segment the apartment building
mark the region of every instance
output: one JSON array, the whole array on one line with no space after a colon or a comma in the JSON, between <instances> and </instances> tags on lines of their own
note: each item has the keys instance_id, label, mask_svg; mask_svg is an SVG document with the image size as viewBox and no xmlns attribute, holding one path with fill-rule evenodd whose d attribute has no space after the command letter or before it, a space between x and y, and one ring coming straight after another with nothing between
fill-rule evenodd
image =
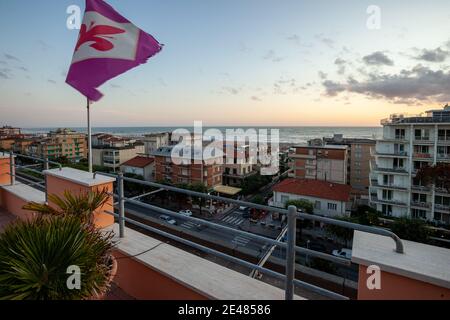
<instances>
[{"instance_id":1,"label":"apartment building","mask_svg":"<svg viewBox=\"0 0 450 320\"><path fill-rule=\"evenodd\" d=\"M450 194L438 186L426 186L415 178L417 172L421 167L434 165L441 162L450 163L450 106L446 105L443 109L426 111L424 115L411 116L394 114L388 119L382 120L383 130L383 138L376 142L375 162L372 167L370 192L372 205L385 215L398 217L407 216L450 225Z\"/></svg>"},{"instance_id":2,"label":"apartment building","mask_svg":"<svg viewBox=\"0 0 450 320\"><path fill-rule=\"evenodd\" d=\"M344 145L348 147L347 183L352 187L352 196L359 204L368 204L369 200L370 174L370 164L374 159L374 153L376 142L374 139L352 138L346 138L341 134L335 134L332 138L323 137L323 144L338 145Z\"/></svg>"},{"instance_id":3,"label":"apartment building","mask_svg":"<svg viewBox=\"0 0 450 320\"><path fill-rule=\"evenodd\" d=\"M56 159L62 157L66 157L68 160L76 162L87 157L87 143L85 134L76 132L69 129L58 129L58 130L50 132L46 138L35 139L25 147L26 151L24 152L40 158Z\"/></svg>"},{"instance_id":4,"label":"apartment building","mask_svg":"<svg viewBox=\"0 0 450 320\"><path fill-rule=\"evenodd\" d=\"M154 169L155 165L153 157L142 156L138 156L124 163L120 166L120 170L125 174L131 174L141 176L144 180L149 181L154 181Z\"/></svg>"},{"instance_id":5,"label":"apartment building","mask_svg":"<svg viewBox=\"0 0 450 320\"><path fill-rule=\"evenodd\" d=\"M323 146L307 145L293 146L289 155L291 162L291 167L293 170L290 177L300 179L310 179L327 181L340 184L347 184L348 149L348 147L344 145L327 145Z\"/></svg>"},{"instance_id":6,"label":"apartment building","mask_svg":"<svg viewBox=\"0 0 450 320\"><path fill-rule=\"evenodd\" d=\"M146 154L150 154L162 147L170 145L170 135L167 131L163 133L156 133L148 134L144 135L143 141L145 145L145 152Z\"/></svg>"},{"instance_id":7,"label":"apartment building","mask_svg":"<svg viewBox=\"0 0 450 320\"><path fill-rule=\"evenodd\" d=\"M224 161L223 184L231 186L241 186L244 180L249 177L258 173L254 168L255 160L250 158L250 145L240 145L235 141L233 142L224 142L224 147L223 151L224 155ZM232 150L233 155L227 158L227 153L232 151L228 150Z\"/></svg>"},{"instance_id":8,"label":"apartment building","mask_svg":"<svg viewBox=\"0 0 450 320\"><path fill-rule=\"evenodd\" d=\"M172 162L172 151L174 146L166 146L158 149L151 154L155 159L155 181L166 181L175 184L202 184L211 189L222 184L223 165L221 163L221 159L217 159L216 163L214 163L215 158L205 158L202 154L192 153L190 160L186 160L183 164L177 164L181 158Z\"/></svg>"},{"instance_id":9,"label":"apartment building","mask_svg":"<svg viewBox=\"0 0 450 320\"><path fill-rule=\"evenodd\" d=\"M21 135L21 130L22 129L9 126L2 126L4 127L0 127L0 138L6 138L10 137L17 136Z\"/></svg>"}]
</instances>

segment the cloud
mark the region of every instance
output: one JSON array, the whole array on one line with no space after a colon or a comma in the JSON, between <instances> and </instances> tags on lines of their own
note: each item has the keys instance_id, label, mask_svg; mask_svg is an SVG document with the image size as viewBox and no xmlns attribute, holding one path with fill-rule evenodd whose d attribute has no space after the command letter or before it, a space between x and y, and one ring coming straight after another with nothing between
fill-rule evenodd
<instances>
[{"instance_id":1,"label":"cloud","mask_svg":"<svg viewBox=\"0 0 450 320\"><path fill-rule=\"evenodd\" d=\"M423 60L429 62L443 62L450 56L450 52L448 51L443 50L439 47L433 50L426 49L423 49L419 55L414 58L418 60Z\"/></svg>"},{"instance_id":2,"label":"cloud","mask_svg":"<svg viewBox=\"0 0 450 320\"><path fill-rule=\"evenodd\" d=\"M11 79L13 76L11 72L11 69L7 68L0 68L0 78L5 79Z\"/></svg>"},{"instance_id":3,"label":"cloud","mask_svg":"<svg viewBox=\"0 0 450 320\"><path fill-rule=\"evenodd\" d=\"M0 64L5 65L8 63L5 61L0 60Z\"/></svg>"},{"instance_id":4,"label":"cloud","mask_svg":"<svg viewBox=\"0 0 450 320\"><path fill-rule=\"evenodd\" d=\"M257 96L253 96L252 95L251 100L255 101L259 101L258 102L263 100Z\"/></svg>"},{"instance_id":5,"label":"cloud","mask_svg":"<svg viewBox=\"0 0 450 320\"><path fill-rule=\"evenodd\" d=\"M322 80L326 80L328 76L327 74L321 71L319 71L318 74L320 79Z\"/></svg>"},{"instance_id":6,"label":"cloud","mask_svg":"<svg viewBox=\"0 0 450 320\"><path fill-rule=\"evenodd\" d=\"M338 66L338 74L341 75L345 74L346 70L346 66L347 62L341 58L337 58L334 63Z\"/></svg>"},{"instance_id":7,"label":"cloud","mask_svg":"<svg viewBox=\"0 0 450 320\"><path fill-rule=\"evenodd\" d=\"M378 51L363 57L363 61L368 65L372 65L379 66L384 65L389 66L393 66L394 64L393 60L390 59L387 55L380 51Z\"/></svg>"},{"instance_id":8,"label":"cloud","mask_svg":"<svg viewBox=\"0 0 450 320\"><path fill-rule=\"evenodd\" d=\"M335 41L330 38L326 37L322 34L318 34L314 37L318 40L327 46L332 49L334 49L335 45Z\"/></svg>"},{"instance_id":9,"label":"cloud","mask_svg":"<svg viewBox=\"0 0 450 320\"><path fill-rule=\"evenodd\" d=\"M325 95L333 97L342 92L348 92L361 94L374 99L385 99L390 102L414 105L425 103L440 103L450 101L450 71L446 72L439 70L436 71L422 65L418 65L409 70L405 69L396 74L388 75L371 73L365 81L358 81L352 78L347 79L344 83L335 82L327 80L322 83L325 89Z\"/></svg>"},{"instance_id":10,"label":"cloud","mask_svg":"<svg viewBox=\"0 0 450 320\"><path fill-rule=\"evenodd\" d=\"M279 62L284 60L286 58L281 57L276 54L274 50L269 50L263 57L264 60L269 60L273 62Z\"/></svg>"},{"instance_id":11,"label":"cloud","mask_svg":"<svg viewBox=\"0 0 450 320\"><path fill-rule=\"evenodd\" d=\"M116 88L114 89L121 88L121 86L116 84L111 83L110 86L112 88Z\"/></svg>"},{"instance_id":12,"label":"cloud","mask_svg":"<svg viewBox=\"0 0 450 320\"><path fill-rule=\"evenodd\" d=\"M47 82L52 84L56 84L57 82L55 80L49 79L48 78Z\"/></svg>"},{"instance_id":13,"label":"cloud","mask_svg":"<svg viewBox=\"0 0 450 320\"><path fill-rule=\"evenodd\" d=\"M20 62L20 59L12 55L5 53L4 56L6 59L11 60L17 61Z\"/></svg>"},{"instance_id":14,"label":"cloud","mask_svg":"<svg viewBox=\"0 0 450 320\"><path fill-rule=\"evenodd\" d=\"M242 90L242 88L228 87L222 87L222 92L224 92L230 94L235 95L239 94Z\"/></svg>"},{"instance_id":15,"label":"cloud","mask_svg":"<svg viewBox=\"0 0 450 320\"><path fill-rule=\"evenodd\" d=\"M29 72L29 68L28 70L27 68L23 66L20 66L16 68L25 72Z\"/></svg>"},{"instance_id":16,"label":"cloud","mask_svg":"<svg viewBox=\"0 0 450 320\"><path fill-rule=\"evenodd\" d=\"M40 47L42 51L46 51L52 48L51 47L51 46L46 43L46 42L42 40L38 40L37 43L39 47Z\"/></svg>"}]
</instances>

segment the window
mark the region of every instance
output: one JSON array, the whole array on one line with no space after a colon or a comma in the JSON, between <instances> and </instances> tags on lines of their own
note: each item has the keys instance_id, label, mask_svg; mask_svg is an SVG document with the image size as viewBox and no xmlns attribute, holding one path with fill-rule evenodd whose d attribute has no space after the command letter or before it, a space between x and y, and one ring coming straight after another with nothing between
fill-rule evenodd
<instances>
[{"instance_id":1,"label":"window","mask_svg":"<svg viewBox=\"0 0 450 320\"><path fill-rule=\"evenodd\" d=\"M335 211L337 211L337 204L335 203L328 203L328 210Z\"/></svg>"},{"instance_id":2,"label":"window","mask_svg":"<svg viewBox=\"0 0 450 320\"><path fill-rule=\"evenodd\" d=\"M413 198L413 202L420 203L426 203L427 201L427 195L425 194L414 193L412 194Z\"/></svg>"},{"instance_id":3,"label":"window","mask_svg":"<svg viewBox=\"0 0 450 320\"><path fill-rule=\"evenodd\" d=\"M395 132L395 138L398 139L405 139L405 129L396 129Z\"/></svg>"},{"instance_id":4,"label":"window","mask_svg":"<svg viewBox=\"0 0 450 320\"><path fill-rule=\"evenodd\" d=\"M315 201L314 208L318 210L321 210L321 202L319 201Z\"/></svg>"},{"instance_id":5,"label":"window","mask_svg":"<svg viewBox=\"0 0 450 320\"><path fill-rule=\"evenodd\" d=\"M392 200L393 196L393 191L391 190L387 190L383 189L382 192L382 199L385 200Z\"/></svg>"},{"instance_id":6,"label":"window","mask_svg":"<svg viewBox=\"0 0 450 320\"><path fill-rule=\"evenodd\" d=\"M387 205L383 204L382 207L382 211L383 215L390 216L392 215L392 207L391 205Z\"/></svg>"},{"instance_id":7,"label":"window","mask_svg":"<svg viewBox=\"0 0 450 320\"><path fill-rule=\"evenodd\" d=\"M412 209L412 217L416 219L426 219L426 212L425 210L417 209Z\"/></svg>"},{"instance_id":8,"label":"window","mask_svg":"<svg viewBox=\"0 0 450 320\"><path fill-rule=\"evenodd\" d=\"M383 185L390 186L392 186L394 182L394 176L392 175L383 175Z\"/></svg>"},{"instance_id":9,"label":"window","mask_svg":"<svg viewBox=\"0 0 450 320\"><path fill-rule=\"evenodd\" d=\"M286 204L289 200L289 196L286 196L282 195L281 198L281 202L282 204Z\"/></svg>"}]
</instances>

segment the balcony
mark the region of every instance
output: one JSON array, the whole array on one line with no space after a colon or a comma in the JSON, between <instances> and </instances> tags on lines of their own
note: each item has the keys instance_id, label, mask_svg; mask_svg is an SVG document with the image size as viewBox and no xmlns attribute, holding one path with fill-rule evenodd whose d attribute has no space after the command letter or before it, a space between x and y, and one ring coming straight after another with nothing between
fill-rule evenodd
<instances>
[{"instance_id":1,"label":"balcony","mask_svg":"<svg viewBox=\"0 0 450 320\"><path fill-rule=\"evenodd\" d=\"M438 154L437 156L437 160L440 161L441 161L445 162L450 161L450 154Z\"/></svg>"},{"instance_id":2,"label":"balcony","mask_svg":"<svg viewBox=\"0 0 450 320\"><path fill-rule=\"evenodd\" d=\"M376 151L375 154L375 156L381 157L394 158L408 158L408 153L405 151L399 152L401 151L383 152Z\"/></svg>"},{"instance_id":3,"label":"balcony","mask_svg":"<svg viewBox=\"0 0 450 320\"><path fill-rule=\"evenodd\" d=\"M372 169L375 171L382 173L393 173L404 174L408 174L408 172L406 168L404 167L397 167L389 168L381 167L377 165L374 165Z\"/></svg>"},{"instance_id":4,"label":"balcony","mask_svg":"<svg viewBox=\"0 0 450 320\"><path fill-rule=\"evenodd\" d=\"M407 203L398 200L390 199L382 199L378 198L377 194L371 194L371 202L376 203L390 205L405 207L407 207Z\"/></svg>"},{"instance_id":5,"label":"balcony","mask_svg":"<svg viewBox=\"0 0 450 320\"><path fill-rule=\"evenodd\" d=\"M412 200L411 202L411 206L414 207L424 209L430 209L431 207L431 203L427 202L424 202Z\"/></svg>"},{"instance_id":6,"label":"balcony","mask_svg":"<svg viewBox=\"0 0 450 320\"><path fill-rule=\"evenodd\" d=\"M435 210L445 213L450 213L450 205L435 204Z\"/></svg>"},{"instance_id":7,"label":"balcony","mask_svg":"<svg viewBox=\"0 0 450 320\"><path fill-rule=\"evenodd\" d=\"M401 240L388 230L355 224L300 212L294 206L286 210L207 194L125 177L101 173L92 174L74 169L60 167L44 171L44 190L34 189L34 185L15 180L21 179L15 172L14 156L0 156L0 192L2 213L9 214L9 218L1 218L0 223L7 224L16 219L30 219L34 216L23 217L22 206L30 200L44 202L48 194L60 194L65 191L75 195L85 190L108 188L110 195L107 204L95 212L96 227L114 233L117 245L113 253L119 264L113 287L121 291L124 299L191 300L270 300L291 299L302 300L309 298L348 299L341 291L341 283L335 289L325 286L325 278L315 285L310 280L300 279L307 268L296 265L296 257L314 257L347 267L351 262L359 264L358 299L409 299L412 291L421 299L433 298L450 299L450 276L444 272L450 263L450 250L432 247L424 251L421 244ZM126 198L123 192L129 182L211 200L220 201L236 206L245 206L287 216L287 242L269 238L195 217L185 217L176 212L131 198ZM295 245L296 219L303 219L355 229L352 261ZM168 215L173 218L195 224L201 224L219 234L230 233L255 243L267 243L263 248L264 260L247 259L242 253L236 256L220 249L218 245L211 249L203 242L192 241L193 233L179 226L171 226L159 220L155 223L147 223L150 212ZM372 265L382 265L383 290L370 292L366 288L367 268ZM129 212L125 204L142 208L143 215L138 217ZM285 253L284 258L271 259L272 249L277 247ZM408 287L408 291L388 289L397 286ZM273 261L281 261L280 267L273 269ZM423 262L440 257L433 265ZM311 269L309 274L322 275L320 271ZM259 280L247 274L265 275ZM266 256L271 262L270 266L266 264ZM426 285L428 290L421 290Z\"/></svg>"},{"instance_id":8,"label":"balcony","mask_svg":"<svg viewBox=\"0 0 450 320\"><path fill-rule=\"evenodd\" d=\"M381 188L398 190L402 191L406 191L408 190L407 187L403 186L396 185L392 183L378 183L378 180L371 180L371 185L372 187Z\"/></svg>"},{"instance_id":9,"label":"balcony","mask_svg":"<svg viewBox=\"0 0 450 320\"><path fill-rule=\"evenodd\" d=\"M438 139L438 144L441 145L450 145L450 137L448 136L439 136Z\"/></svg>"},{"instance_id":10,"label":"balcony","mask_svg":"<svg viewBox=\"0 0 450 320\"><path fill-rule=\"evenodd\" d=\"M413 158L416 160L427 160L427 161L432 159L433 157L433 155L429 153L424 153L414 152L413 154Z\"/></svg>"}]
</instances>

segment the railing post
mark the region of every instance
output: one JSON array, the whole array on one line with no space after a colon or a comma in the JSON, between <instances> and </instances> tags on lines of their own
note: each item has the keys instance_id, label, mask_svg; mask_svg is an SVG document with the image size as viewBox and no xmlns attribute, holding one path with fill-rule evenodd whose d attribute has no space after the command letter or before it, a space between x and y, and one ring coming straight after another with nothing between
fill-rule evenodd
<instances>
[{"instance_id":1,"label":"railing post","mask_svg":"<svg viewBox=\"0 0 450 320\"><path fill-rule=\"evenodd\" d=\"M14 185L16 180L15 173L15 161L14 154L11 150L10 155L10 179L11 185Z\"/></svg>"},{"instance_id":2,"label":"railing post","mask_svg":"<svg viewBox=\"0 0 450 320\"><path fill-rule=\"evenodd\" d=\"M45 183L45 199L46 203L48 203L48 199L47 184L47 176L45 173L44 177ZM50 166L49 168L49 161L48 157L45 157L44 165L44 169L45 171L49 170Z\"/></svg>"},{"instance_id":3,"label":"railing post","mask_svg":"<svg viewBox=\"0 0 450 320\"><path fill-rule=\"evenodd\" d=\"M295 257L296 235L296 224L297 210L296 206L288 206L287 229L287 241L286 264L286 272L285 295L285 300L293 300L294 296L294 289L295 267Z\"/></svg>"},{"instance_id":4,"label":"railing post","mask_svg":"<svg viewBox=\"0 0 450 320\"><path fill-rule=\"evenodd\" d=\"M119 216L119 234L120 238L124 238L125 236L125 210L124 206L125 202L124 195L124 182L123 173L119 172L117 177L118 191Z\"/></svg>"}]
</instances>

